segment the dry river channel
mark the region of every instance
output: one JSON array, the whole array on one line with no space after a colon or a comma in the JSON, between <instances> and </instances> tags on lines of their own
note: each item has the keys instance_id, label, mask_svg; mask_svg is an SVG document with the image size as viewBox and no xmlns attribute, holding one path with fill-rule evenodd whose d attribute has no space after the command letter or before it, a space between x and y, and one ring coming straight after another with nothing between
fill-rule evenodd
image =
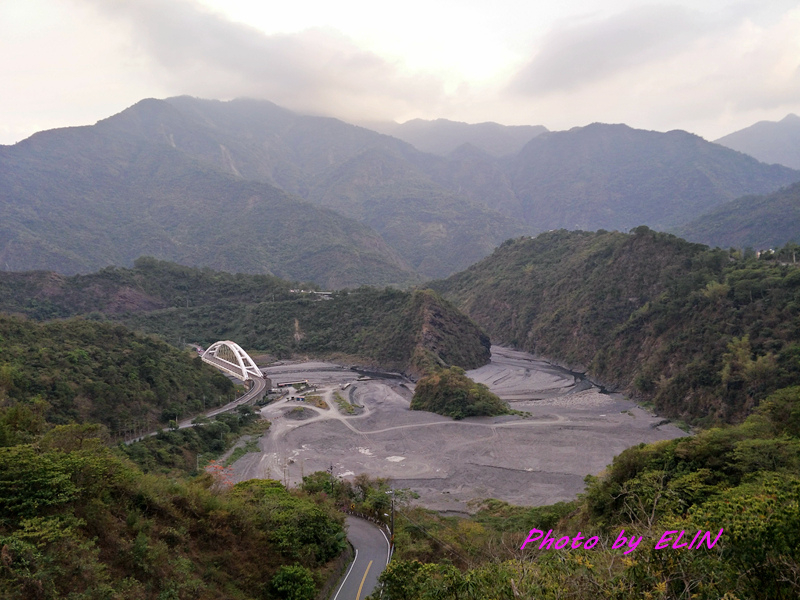
<instances>
[{"instance_id":1,"label":"dry river channel","mask_svg":"<svg viewBox=\"0 0 800 600\"><path fill-rule=\"evenodd\" d=\"M476 381L484 383L514 409L531 413L528 417L511 416L471 418L457 421L442 416L408 409L414 385L403 379L377 376L361 381L357 372L336 364L320 362L278 363L262 370L276 383L308 379L329 407L323 410L305 402L284 398L261 409L263 417L272 421L270 431L259 440L261 452L246 454L233 465L235 481L267 477L298 486L304 474L332 469L335 476L349 478L361 473L391 479L395 488L410 488L419 494L419 504L444 512L470 512L473 499L498 498L517 505L540 505L573 499L584 489L584 476L601 472L617 453L635 444L683 436L685 432L651 414L617 394L606 394L577 375L518 351L494 345L490 364L467 373ZM336 393L353 406L350 411L334 398Z\"/></svg>"}]
</instances>

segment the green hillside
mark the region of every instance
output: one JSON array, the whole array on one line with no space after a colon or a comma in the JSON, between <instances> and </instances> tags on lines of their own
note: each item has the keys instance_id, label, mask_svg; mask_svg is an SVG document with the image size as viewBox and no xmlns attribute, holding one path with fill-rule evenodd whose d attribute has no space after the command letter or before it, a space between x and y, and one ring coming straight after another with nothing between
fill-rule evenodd
<instances>
[{"instance_id":1,"label":"green hillside","mask_svg":"<svg viewBox=\"0 0 800 600\"><path fill-rule=\"evenodd\" d=\"M28 600L35 598L89 600L145 600L191 598L200 600L300 598L310 600L333 572L335 559L344 548L343 516L321 495L313 496L298 490L289 491L276 481L252 481L231 486L223 474L207 473L190 482L144 474L92 435L97 428L72 425L56 427L34 437L32 444L0 445L0 596L6 600ZM9 409L0 407L0 422L8 421ZM20 438L34 433L15 429Z\"/></svg>"},{"instance_id":2,"label":"green hillside","mask_svg":"<svg viewBox=\"0 0 800 600\"><path fill-rule=\"evenodd\" d=\"M489 257L469 269L433 286L484 327L496 343L505 343L585 370L601 381L650 400L661 413L695 422L738 421L773 390L800 383L800 370L796 358L800 349L797 309L800 298L800 270L773 259L746 259L639 227L632 234L554 231L531 239L510 240Z\"/></svg>"},{"instance_id":3,"label":"green hillside","mask_svg":"<svg viewBox=\"0 0 800 600\"><path fill-rule=\"evenodd\" d=\"M768 164L679 130L666 133L636 130L624 125L596 124L563 132L543 132L520 147L532 130L458 124L453 135L464 141L446 156L427 154L398 139L333 119L297 114L265 101L241 99L225 102L179 97L164 100L146 99L92 126L43 131L12 146L0 146L0 267L6 270L50 269L65 274L90 272L108 265L127 266L140 255L234 272L262 273L337 288L365 285L410 285L428 277L444 277L486 256L506 238L558 228L626 230L641 223L660 229L677 226L739 196L771 192L800 179L800 171ZM440 123L430 131L448 143L450 128ZM491 149L515 148L498 158Z\"/></svg>"},{"instance_id":4,"label":"green hillside","mask_svg":"<svg viewBox=\"0 0 800 600\"><path fill-rule=\"evenodd\" d=\"M0 272L0 311L16 312L38 319L86 315L92 318L116 320L141 331L158 334L175 345L194 341L205 346L222 339L232 339L246 348L285 357L298 353L320 356L344 355L385 368L419 374L435 366L456 365L471 369L489 361L489 341L479 328L450 304L430 291L405 292L401 290L364 288L337 292L328 297L291 290L290 283L266 275L237 275L182 266L152 259L139 259L134 269L108 268L92 274L67 277L45 272L13 273Z\"/></svg>"},{"instance_id":5,"label":"green hillside","mask_svg":"<svg viewBox=\"0 0 800 600\"><path fill-rule=\"evenodd\" d=\"M333 119L296 114L268 102L242 99L224 103L179 96L165 100L145 100L96 126L112 135L145 140L158 144L169 144L202 163L244 179L269 183L365 224L377 231L408 265L425 277L441 277L463 268L486 255L504 239L526 232L518 224L486 207L484 202L467 196L469 187L458 183L444 187L432 176L431 169L447 169L448 160L425 154L397 139Z\"/></svg>"},{"instance_id":6,"label":"green hillside","mask_svg":"<svg viewBox=\"0 0 800 600\"><path fill-rule=\"evenodd\" d=\"M724 204L690 222L675 229L676 233L684 238L713 246L745 248L750 247L762 250L771 248L775 249L788 243L800 241L800 184L794 184L776 192L763 196L746 196Z\"/></svg>"},{"instance_id":7,"label":"green hillside","mask_svg":"<svg viewBox=\"0 0 800 600\"><path fill-rule=\"evenodd\" d=\"M86 422L101 423L113 432L132 429L135 422L138 429L155 428L180 415L186 416L233 400L234 392L231 382L216 370L202 363L198 358L156 339L135 334L120 325L99 323L77 319L40 324L0 314L0 404L31 405L51 423Z\"/></svg>"},{"instance_id":8,"label":"green hillside","mask_svg":"<svg viewBox=\"0 0 800 600\"><path fill-rule=\"evenodd\" d=\"M467 196L473 194L465 184L461 190L460 182L434 182L431 176L432 160L420 165L420 156L413 162L399 153L380 149L365 151L332 170L318 181L308 195L311 200L370 226L419 273L427 278L442 277L464 268L486 256L505 239L525 233L528 229L508 216L499 214L494 207L487 207L484 198L477 200ZM440 165L443 171L450 171L450 163Z\"/></svg>"}]
</instances>

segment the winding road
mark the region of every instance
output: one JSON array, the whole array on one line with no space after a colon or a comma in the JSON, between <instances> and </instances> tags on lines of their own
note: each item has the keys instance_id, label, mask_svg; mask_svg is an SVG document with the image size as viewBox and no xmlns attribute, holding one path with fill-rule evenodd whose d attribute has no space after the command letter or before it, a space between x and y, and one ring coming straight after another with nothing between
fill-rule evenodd
<instances>
[{"instance_id":1,"label":"winding road","mask_svg":"<svg viewBox=\"0 0 800 600\"><path fill-rule=\"evenodd\" d=\"M338 589L334 595L332 600L363 600L378 586L378 578L388 563L390 556L389 540L383 530L363 519L352 516L348 516L346 520L348 531L348 538L355 550L355 557Z\"/></svg>"}]
</instances>

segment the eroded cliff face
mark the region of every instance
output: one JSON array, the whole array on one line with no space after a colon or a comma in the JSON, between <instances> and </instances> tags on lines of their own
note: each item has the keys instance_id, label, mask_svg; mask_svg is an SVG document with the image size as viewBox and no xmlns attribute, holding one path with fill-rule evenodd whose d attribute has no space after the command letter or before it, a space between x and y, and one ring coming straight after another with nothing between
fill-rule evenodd
<instances>
[{"instance_id":1,"label":"eroded cliff face","mask_svg":"<svg viewBox=\"0 0 800 600\"><path fill-rule=\"evenodd\" d=\"M434 366L457 366L467 369L473 369L488 363L490 359L490 339L474 322L437 294L428 289L414 292L412 304L417 312L417 326L416 343L409 370L414 375L419 376L425 374Z\"/></svg>"}]
</instances>

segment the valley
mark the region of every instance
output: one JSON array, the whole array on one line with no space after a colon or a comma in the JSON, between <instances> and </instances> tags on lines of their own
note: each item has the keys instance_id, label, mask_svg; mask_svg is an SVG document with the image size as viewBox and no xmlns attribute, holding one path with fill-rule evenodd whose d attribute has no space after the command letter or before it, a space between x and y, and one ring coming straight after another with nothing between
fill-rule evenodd
<instances>
[{"instance_id":1,"label":"valley","mask_svg":"<svg viewBox=\"0 0 800 600\"><path fill-rule=\"evenodd\" d=\"M493 346L491 363L466 373L476 381L486 384L513 408L530 416L475 417L459 421L431 413L408 410L414 384L402 379L377 377L359 382L358 373L329 362L290 362L263 369L274 382L308 380L328 406L327 410L285 398L262 409L262 416L272 421L271 429L260 441L262 452L246 454L233 465L235 481L268 477L299 486L304 474L331 469L336 477L349 478L362 473L390 479L395 488L409 488L419 495L418 504L438 511L458 513L470 512L473 499L496 498L517 505L532 506L571 500L584 489L584 476L598 473L621 451L636 444L680 437L686 434L673 424L667 424L616 394L604 394L595 386L526 353ZM351 416L340 408L335 393L357 408Z\"/></svg>"},{"instance_id":2,"label":"valley","mask_svg":"<svg viewBox=\"0 0 800 600\"><path fill-rule=\"evenodd\" d=\"M394 554L380 578L384 600L519 598L795 598L800 592L800 273L797 267L800 178L796 163L769 164L683 131L656 132L600 122L559 132L540 127L419 121L374 132L336 119L297 113L262 100L211 101L184 96L141 102L95 125L43 131L0 152L0 598L322 599L349 561L346 511L392 527ZM265 375L286 393L254 407L194 349L230 339L258 358ZM597 537L597 547L551 553L521 548L531 528ZM665 531L725 531L711 552L648 551ZM360 597L378 579L389 538L379 533L380 557L362 555L347 597ZM622 530L646 542L625 558L610 543Z\"/></svg>"}]
</instances>

